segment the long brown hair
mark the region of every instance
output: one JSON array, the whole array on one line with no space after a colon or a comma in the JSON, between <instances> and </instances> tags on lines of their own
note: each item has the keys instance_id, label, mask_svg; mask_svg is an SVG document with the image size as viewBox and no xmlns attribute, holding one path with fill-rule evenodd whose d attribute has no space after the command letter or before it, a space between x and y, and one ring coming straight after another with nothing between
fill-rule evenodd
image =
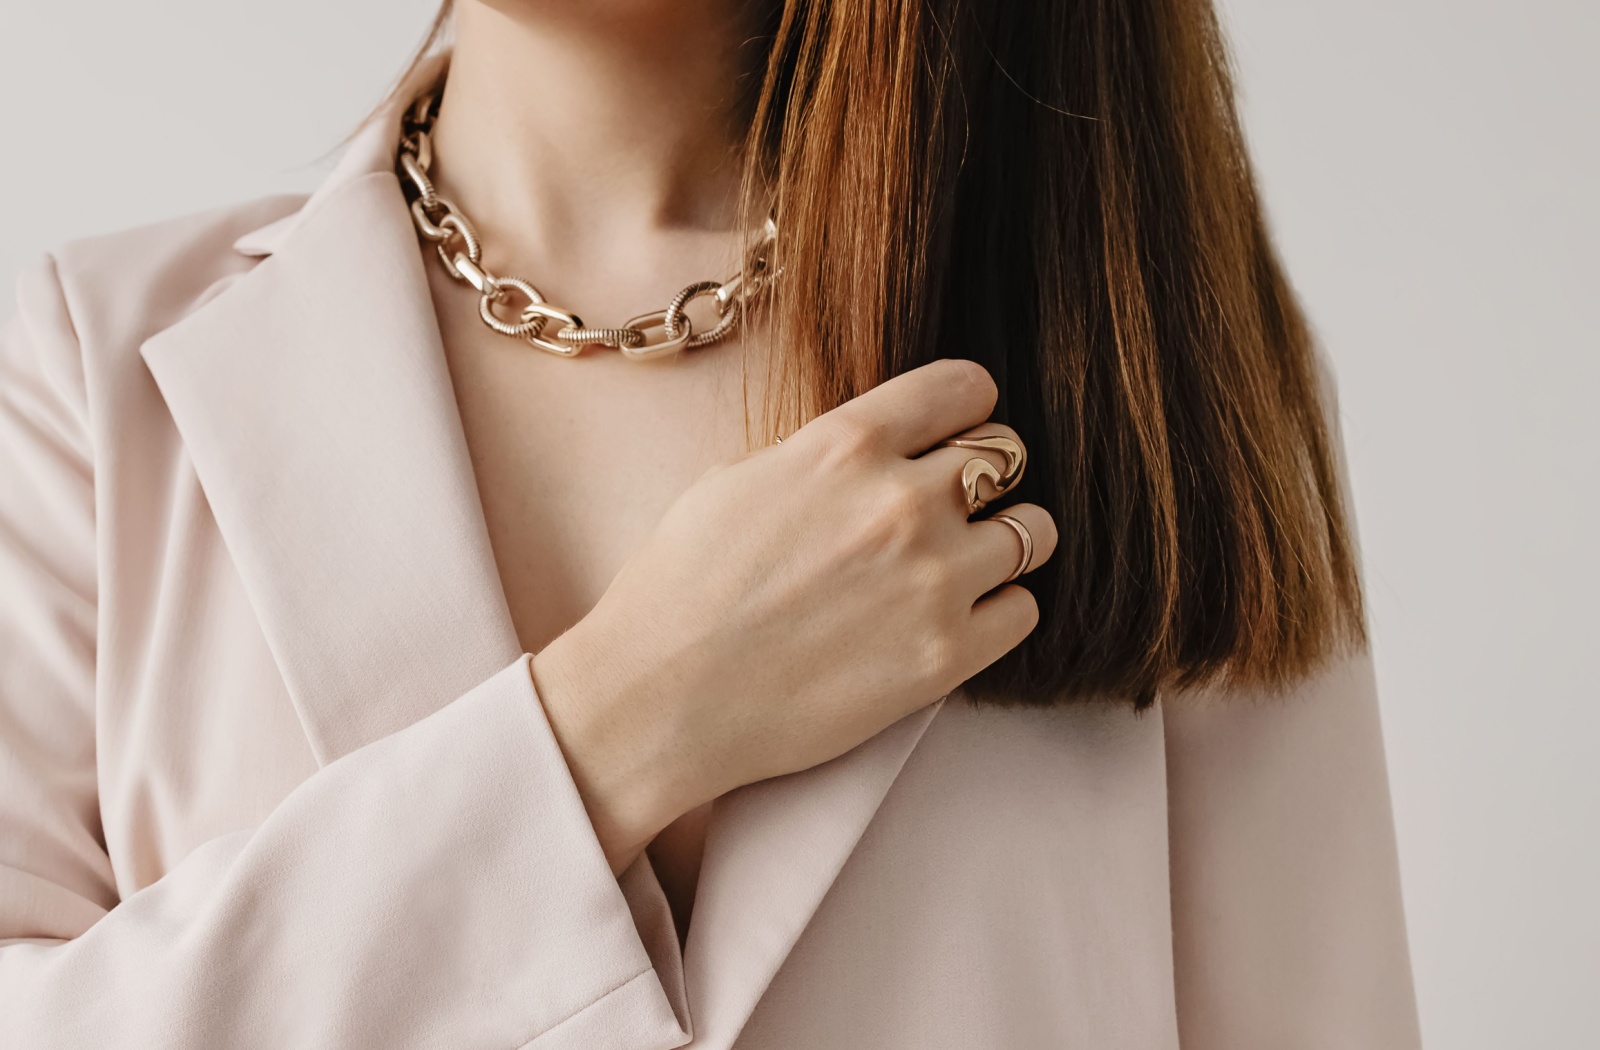
<instances>
[{"instance_id":1,"label":"long brown hair","mask_svg":"<svg viewBox=\"0 0 1600 1050\"><path fill-rule=\"evenodd\" d=\"M1222 37L1209 0L767 0L758 75L752 79L745 183L748 218L777 214L779 280L766 312L778 346L766 412L771 425L801 421L859 394L892 375L940 357L966 357L987 366L1002 391L996 417L1016 428L1030 449L1030 468L1016 496L1048 507L1060 525L1061 543L1049 564L1026 579L1041 608L1041 624L1024 644L967 685L975 699L1042 704L1081 698L1126 698L1142 706L1169 689L1215 682L1280 686L1306 675L1336 651L1365 644L1361 592L1312 341L1266 232L1239 126ZM429 43L446 27L447 1Z\"/></svg>"}]
</instances>

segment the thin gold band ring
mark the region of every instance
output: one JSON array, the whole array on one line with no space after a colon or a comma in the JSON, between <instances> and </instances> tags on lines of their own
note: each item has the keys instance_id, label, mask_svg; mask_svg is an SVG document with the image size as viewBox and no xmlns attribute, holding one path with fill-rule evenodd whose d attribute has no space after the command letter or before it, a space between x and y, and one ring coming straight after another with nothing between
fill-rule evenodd
<instances>
[{"instance_id":1,"label":"thin gold band ring","mask_svg":"<svg viewBox=\"0 0 1600 1050\"><path fill-rule=\"evenodd\" d=\"M1011 583L1028 570L1033 556L1034 543L1030 532L1021 521L1007 513L1001 512L992 515L988 520L1002 522L1010 526L1016 533L1022 544L1022 554L1017 566L1007 578L1002 581L1002 586Z\"/></svg>"}]
</instances>

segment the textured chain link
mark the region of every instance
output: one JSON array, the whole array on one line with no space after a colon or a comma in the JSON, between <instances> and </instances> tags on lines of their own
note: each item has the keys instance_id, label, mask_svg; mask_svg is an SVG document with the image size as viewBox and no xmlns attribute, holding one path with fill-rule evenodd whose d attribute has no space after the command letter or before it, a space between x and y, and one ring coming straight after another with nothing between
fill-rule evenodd
<instances>
[{"instance_id":1,"label":"textured chain link","mask_svg":"<svg viewBox=\"0 0 1600 1050\"><path fill-rule=\"evenodd\" d=\"M438 95L432 93L415 100L403 122L396 162L420 238L433 245L447 275L479 293L479 314L484 324L498 333L525 341L550 353L572 358L593 344L617 350L629 358L647 359L716 343L735 333L749 304L768 290L777 274L770 265L770 252L778 230L769 217L760 240L751 249L742 272L725 281L699 281L676 294L666 308L629 319L618 327L591 327L575 314L548 303L540 291L527 280L493 274L482 265L482 244L473 223L447 198L438 193L429 175L432 164L431 129L437 114ZM713 297L719 320L711 329L697 333L686 311L689 302L705 296ZM545 337L554 321L553 339Z\"/></svg>"}]
</instances>

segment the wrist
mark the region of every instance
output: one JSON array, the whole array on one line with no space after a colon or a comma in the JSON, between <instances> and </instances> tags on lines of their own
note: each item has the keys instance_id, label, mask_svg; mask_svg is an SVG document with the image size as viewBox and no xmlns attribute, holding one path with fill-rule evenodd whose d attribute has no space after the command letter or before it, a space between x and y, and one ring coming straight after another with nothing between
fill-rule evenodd
<instances>
[{"instance_id":1,"label":"wrist","mask_svg":"<svg viewBox=\"0 0 1600 1050\"><path fill-rule=\"evenodd\" d=\"M683 780L675 758L684 751L671 740L671 718L652 717L651 697L630 682L615 654L608 658L589 641L581 624L554 641L532 659L534 685L597 836L614 873L620 874L663 828L702 801Z\"/></svg>"}]
</instances>

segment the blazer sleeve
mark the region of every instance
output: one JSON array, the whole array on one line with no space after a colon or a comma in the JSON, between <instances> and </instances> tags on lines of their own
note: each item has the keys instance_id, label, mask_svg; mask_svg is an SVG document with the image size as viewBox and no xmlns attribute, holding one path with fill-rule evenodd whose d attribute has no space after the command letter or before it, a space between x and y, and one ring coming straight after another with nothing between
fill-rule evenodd
<instances>
[{"instance_id":1,"label":"blazer sleeve","mask_svg":"<svg viewBox=\"0 0 1600 1050\"><path fill-rule=\"evenodd\" d=\"M617 879L613 877L545 716L525 656L427 718L327 765L297 788L260 824L208 841L149 887L119 900L98 817L94 729L96 587L93 480L79 354L58 294L24 294L21 313L0 336L0 1043L20 1048L445 1047L454 1049L671 1048L689 1041Z\"/></svg>"},{"instance_id":2,"label":"blazer sleeve","mask_svg":"<svg viewBox=\"0 0 1600 1050\"><path fill-rule=\"evenodd\" d=\"M1170 851L1176 986L1181 1046L1186 1050L1233 1050L1244 1047L1398 1050L1420 1046L1401 900L1397 859L1371 663L1364 655L1331 668L1289 696L1203 698L1166 708Z\"/></svg>"},{"instance_id":3,"label":"blazer sleeve","mask_svg":"<svg viewBox=\"0 0 1600 1050\"><path fill-rule=\"evenodd\" d=\"M1365 652L1342 659L1285 695L1192 696L1164 706L1176 989L1181 1044L1184 1050L1234 1050L1241 1047L1412 1050L1420 1041L1400 890L1398 862L1372 661ZM1332 375L1323 365L1323 392L1337 450L1337 414Z\"/></svg>"}]
</instances>

